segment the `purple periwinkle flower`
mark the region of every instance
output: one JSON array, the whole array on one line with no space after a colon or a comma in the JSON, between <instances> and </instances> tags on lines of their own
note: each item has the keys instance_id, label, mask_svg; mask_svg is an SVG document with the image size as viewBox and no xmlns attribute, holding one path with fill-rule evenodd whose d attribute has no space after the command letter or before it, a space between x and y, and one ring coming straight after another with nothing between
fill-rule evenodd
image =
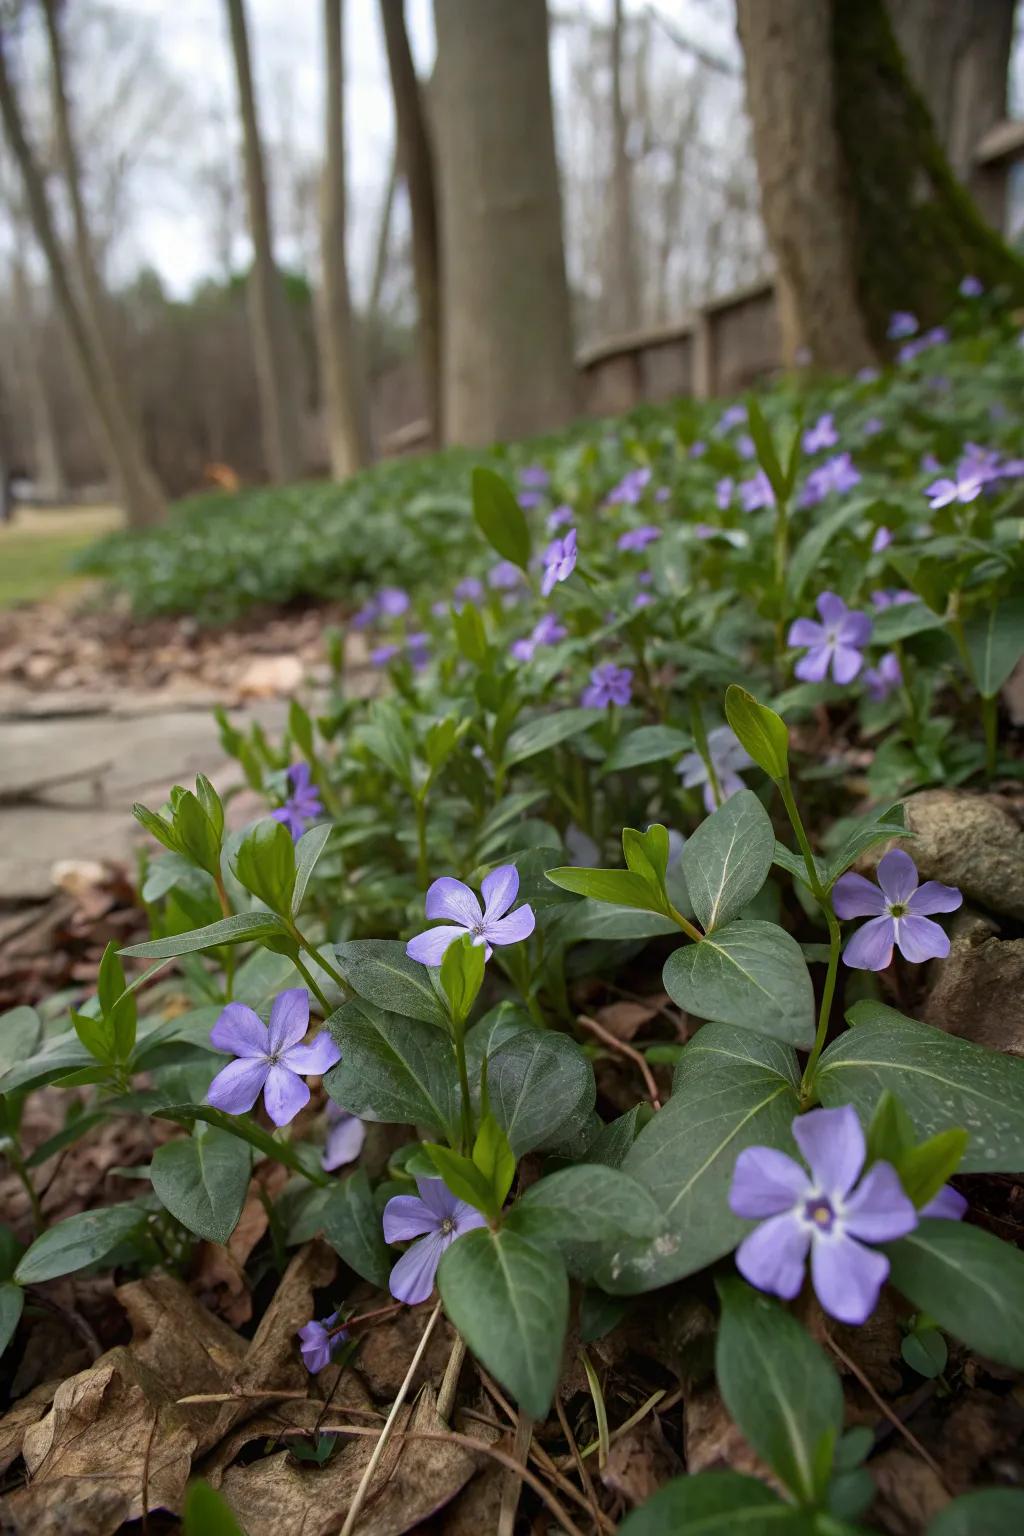
<instances>
[{"instance_id":1,"label":"purple periwinkle flower","mask_svg":"<svg viewBox=\"0 0 1024 1536\"><path fill-rule=\"evenodd\" d=\"M973 478L984 484L992 482L1005 474L1007 462L1012 467L1013 461L1003 461L998 450L988 448L973 442L967 442L958 467L958 477L967 480Z\"/></svg>"},{"instance_id":2,"label":"purple periwinkle flower","mask_svg":"<svg viewBox=\"0 0 1024 1536\"><path fill-rule=\"evenodd\" d=\"M366 1126L361 1119L331 1100L327 1106L327 1137L321 1159L322 1168L329 1172L356 1160L361 1152L366 1137Z\"/></svg>"},{"instance_id":3,"label":"purple periwinkle flower","mask_svg":"<svg viewBox=\"0 0 1024 1536\"><path fill-rule=\"evenodd\" d=\"M727 408L719 420L715 428L716 434L723 434L727 433L737 426L744 424L747 420L747 407L740 403Z\"/></svg>"},{"instance_id":4,"label":"purple periwinkle flower","mask_svg":"<svg viewBox=\"0 0 1024 1536\"><path fill-rule=\"evenodd\" d=\"M834 423L833 412L822 414L813 425L804 432L803 439L803 451L810 455L835 446L839 439Z\"/></svg>"},{"instance_id":5,"label":"purple periwinkle flower","mask_svg":"<svg viewBox=\"0 0 1024 1536\"><path fill-rule=\"evenodd\" d=\"M644 550L652 543L661 537L663 531L655 525L645 525L624 532L617 541L617 548L624 552L639 552Z\"/></svg>"},{"instance_id":6,"label":"purple periwinkle flower","mask_svg":"<svg viewBox=\"0 0 1024 1536\"><path fill-rule=\"evenodd\" d=\"M759 469L752 477L740 483L739 488L740 499L743 511L748 513L772 507L775 503L774 493L767 475L763 469Z\"/></svg>"},{"instance_id":7,"label":"purple periwinkle flower","mask_svg":"<svg viewBox=\"0 0 1024 1536\"><path fill-rule=\"evenodd\" d=\"M452 877L441 877L433 882L426 893L425 914L429 920L448 919L444 926L426 930L408 942L406 952L411 959L427 966L439 966L448 946L468 933L472 935L474 944L485 946L485 959L490 959L493 945L503 946L523 941L533 932L535 925L534 913L529 903L509 912L518 892L519 878L515 865L505 865L497 868L484 878L480 889L485 905L482 911L478 898L466 884Z\"/></svg>"},{"instance_id":8,"label":"purple periwinkle flower","mask_svg":"<svg viewBox=\"0 0 1024 1536\"><path fill-rule=\"evenodd\" d=\"M298 841L305 831L308 822L324 813L324 807L317 787L313 781L310 767L306 762L301 762L290 767L287 775L290 792L283 805L272 813L272 818L287 826L294 841Z\"/></svg>"},{"instance_id":9,"label":"purple periwinkle flower","mask_svg":"<svg viewBox=\"0 0 1024 1536\"><path fill-rule=\"evenodd\" d=\"M871 592L872 607L879 613L891 607L911 604L917 601L916 593L905 589L882 589Z\"/></svg>"},{"instance_id":10,"label":"purple periwinkle flower","mask_svg":"<svg viewBox=\"0 0 1024 1536\"><path fill-rule=\"evenodd\" d=\"M893 536L891 530L887 527L883 525L877 528L873 536L871 544L871 553L880 553L890 546L893 540Z\"/></svg>"},{"instance_id":11,"label":"purple periwinkle flower","mask_svg":"<svg viewBox=\"0 0 1024 1536\"><path fill-rule=\"evenodd\" d=\"M669 487L662 486L657 488L654 493L654 500L658 503L665 503L669 501L672 493Z\"/></svg>"},{"instance_id":12,"label":"purple periwinkle flower","mask_svg":"<svg viewBox=\"0 0 1024 1536\"><path fill-rule=\"evenodd\" d=\"M862 433L865 440L869 439L881 433L884 429L885 424L879 417L871 417L863 423Z\"/></svg>"},{"instance_id":13,"label":"purple periwinkle flower","mask_svg":"<svg viewBox=\"0 0 1024 1536\"><path fill-rule=\"evenodd\" d=\"M511 644L511 654L516 661L530 661L539 647L551 645L565 638L568 632L565 626L561 624L553 614L545 614L534 627L529 636L518 639Z\"/></svg>"},{"instance_id":14,"label":"purple periwinkle flower","mask_svg":"<svg viewBox=\"0 0 1024 1536\"><path fill-rule=\"evenodd\" d=\"M550 482L549 472L540 464L531 464L523 467L519 472L519 484L525 488L541 490L546 489Z\"/></svg>"},{"instance_id":15,"label":"purple periwinkle flower","mask_svg":"<svg viewBox=\"0 0 1024 1536\"><path fill-rule=\"evenodd\" d=\"M422 670L429 664L429 635L425 632L413 632L406 637L406 647L410 663L416 672Z\"/></svg>"},{"instance_id":16,"label":"purple periwinkle flower","mask_svg":"<svg viewBox=\"0 0 1024 1536\"><path fill-rule=\"evenodd\" d=\"M390 1292L398 1300L412 1306L426 1300L432 1294L437 1269L443 1254L457 1239L472 1230L487 1225L484 1216L466 1202L456 1198L440 1178L417 1178L419 1196L399 1195L388 1200L383 1213L384 1238L389 1244L415 1239L392 1269L389 1281Z\"/></svg>"},{"instance_id":17,"label":"purple periwinkle flower","mask_svg":"<svg viewBox=\"0 0 1024 1536\"><path fill-rule=\"evenodd\" d=\"M372 666L380 668L386 666L400 654L401 648L397 643L386 643L373 649L369 654L369 660Z\"/></svg>"},{"instance_id":18,"label":"purple periwinkle flower","mask_svg":"<svg viewBox=\"0 0 1024 1536\"><path fill-rule=\"evenodd\" d=\"M853 934L844 948L843 958L848 967L881 972L891 963L894 944L906 960L914 964L949 955L950 941L943 929L930 919L932 914L955 911L963 904L960 890L931 880L919 885L916 864L902 849L892 849L880 859L877 870L877 885L852 871L841 876L833 888L833 904L836 915L843 920L864 916L871 919Z\"/></svg>"},{"instance_id":19,"label":"purple periwinkle flower","mask_svg":"<svg viewBox=\"0 0 1024 1536\"><path fill-rule=\"evenodd\" d=\"M757 450L753 439L749 433L742 433L735 439L735 447L740 457L747 460L755 458Z\"/></svg>"},{"instance_id":20,"label":"purple periwinkle flower","mask_svg":"<svg viewBox=\"0 0 1024 1536\"><path fill-rule=\"evenodd\" d=\"M926 488L925 493L928 497L931 510L937 510L954 503L969 503L976 499L981 491L983 482L976 472L958 467L954 477L942 477Z\"/></svg>"},{"instance_id":21,"label":"purple periwinkle flower","mask_svg":"<svg viewBox=\"0 0 1024 1536\"><path fill-rule=\"evenodd\" d=\"M872 366L866 366L859 369L855 377L857 381L861 383L868 384L875 382L879 377L879 370Z\"/></svg>"},{"instance_id":22,"label":"purple periwinkle flower","mask_svg":"<svg viewBox=\"0 0 1024 1536\"><path fill-rule=\"evenodd\" d=\"M801 618L792 623L788 636L788 645L806 648L806 654L795 664L794 673L802 681L819 682L824 680L830 669L835 683L843 685L853 682L863 663L862 649L871 637L872 622L868 615L850 610L837 594L826 591L819 595L817 606L822 622Z\"/></svg>"},{"instance_id":23,"label":"purple periwinkle flower","mask_svg":"<svg viewBox=\"0 0 1024 1536\"><path fill-rule=\"evenodd\" d=\"M793 1120L792 1132L811 1174L793 1158L772 1147L748 1147L737 1158L728 1202L735 1215L761 1223L742 1241L736 1253L737 1267L746 1280L757 1288L787 1300L795 1298L802 1287L808 1255L815 1294L825 1311L840 1322L859 1326L872 1314L889 1270L889 1260L866 1244L888 1242L906 1235L916 1227L918 1216L892 1165L876 1161L861 1177L866 1155L865 1137L855 1110L848 1106L814 1110Z\"/></svg>"},{"instance_id":24,"label":"purple periwinkle flower","mask_svg":"<svg viewBox=\"0 0 1024 1536\"><path fill-rule=\"evenodd\" d=\"M958 291L962 297L971 299L981 297L984 292L984 287L981 281L976 276L968 274L964 276L959 285Z\"/></svg>"},{"instance_id":25,"label":"purple periwinkle flower","mask_svg":"<svg viewBox=\"0 0 1024 1536\"><path fill-rule=\"evenodd\" d=\"M404 589L396 587L384 587L378 592L376 600L378 611L381 616L392 618L402 616L410 607L410 596Z\"/></svg>"},{"instance_id":26,"label":"purple periwinkle flower","mask_svg":"<svg viewBox=\"0 0 1024 1536\"><path fill-rule=\"evenodd\" d=\"M707 445L703 440L697 439L690 445L689 454L690 458L698 459L704 456L707 452Z\"/></svg>"},{"instance_id":27,"label":"purple periwinkle flower","mask_svg":"<svg viewBox=\"0 0 1024 1536\"><path fill-rule=\"evenodd\" d=\"M348 1338L348 1330L336 1327L339 1312L335 1313L321 1320L312 1319L297 1331L300 1342L300 1354L304 1364L311 1374L318 1374L330 1364L334 1353Z\"/></svg>"},{"instance_id":28,"label":"purple periwinkle flower","mask_svg":"<svg viewBox=\"0 0 1024 1536\"><path fill-rule=\"evenodd\" d=\"M607 504L637 505L652 477L651 469L645 466L629 471L609 493L606 499Z\"/></svg>"},{"instance_id":29,"label":"purple periwinkle flower","mask_svg":"<svg viewBox=\"0 0 1024 1536\"><path fill-rule=\"evenodd\" d=\"M716 504L720 510L727 510L731 505L735 491L735 481L730 475L718 479L715 490Z\"/></svg>"},{"instance_id":30,"label":"purple periwinkle flower","mask_svg":"<svg viewBox=\"0 0 1024 1536\"><path fill-rule=\"evenodd\" d=\"M870 697L877 702L883 701L902 684L902 673L899 659L895 652L890 651L884 654L876 667L867 667L863 673L863 680Z\"/></svg>"},{"instance_id":31,"label":"purple periwinkle flower","mask_svg":"<svg viewBox=\"0 0 1024 1536\"><path fill-rule=\"evenodd\" d=\"M897 311L890 316L887 332L888 340L903 340L912 336L918 331L919 323L916 317L911 312Z\"/></svg>"},{"instance_id":32,"label":"purple periwinkle flower","mask_svg":"<svg viewBox=\"0 0 1024 1536\"><path fill-rule=\"evenodd\" d=\"M542 504L544 497L542 492L534 490L521 490L517 495L517 501L520 507L524 510L531 510Z\"/></svg>"},{"instance_id":33,"label":"purple periwinkle flower","mask_svg":"<svg viewBox=\"0 0 1024 1536\"><path fill-rule=\"evenodd\" d=\"M484 585L477 577L469 576L461 580L454 588L453 596L458 601L479 601L484 595Z\"/></svg>"},{"instance_id":34,"label":"purple periwinkle flower","mask_svg":"<svg viewBox=\"0 0 1024 1536\"><path fill-rule=\"evenodd\" d=\"M633 604L634 608L646 608L651 606L656 602L654 597L651 593L644 591L640 591L633 597Z\"/></svg>"},{"instance_id":35,"label":"purple periwinkle flower","mask_svg":"<svg viewBox=\"0 0 1024 1536\"><path fill-rule=\"evenodd\" d=\"M708 751L723 801L746 787L739 775L739 770L753 766L753 761L729 726L723 725L710 730L707 739ZM700 754L695 751L684 755L676 769L682 776L682 788L691 788L704 785L703 800L709 814L717 808L706 764Z\"/></svg>"},{"instance_id":36,"label":"purple periwinkle flower","mask_svg":"<svg viewBox=\"0 0 1024 1536\"><path fill-rule=\"evenodd\" d=\"M832 457L810 472L805 483L800 500L801 506L810 507L817 505L829 494L844 494L860 483L861 477L848 451Z\"/></svg>"},{"instance_id":37,"label":"purple periwinkle flower","mask_svg":"<svg viewBox=\"0 0 1024 1536\"><path fill-rule=\"evenodd\" d=\"M562 504L552 510L545 521L549 532L556 532L558 528L569 525L573 522L575 514L571 506Z\"/></svg>"},{"instance_id":38,"label":"purple periwinkle flower","mask_svg":"<svg viewBox=\"0 0 1024 1536\"><path fill-rule=\"evenodd\" d=\"M576 530L572 527L562 539L555 539L548 547L544 556L544 570L541 582L541 592L546 597L551 593L555 585L568 579L576 567L577 553Z\"/></svg>"},{"instance_id":39,"label":"purple periwinkle flower","mask_svg":"<svg viewBox=\"0 0 1024 1536\"><path fill-rule=\"evenodd\" d=\"M322 1030L309 1045L302 1043L309 1026L309 997L304 987L281 991L271 1005L269 1028L250 1007L234 1001L226 1006L210 1032L211 1045L236 1057L213 1078L206 1099L213 1106L236 1116L251 1110L262 1090L267 1114L277 1127L289 1124L310 1099L309 1086L302 1080L305 1075L322 1075L339 1061L342 1053L329 1034Z\"/></svg>"},{"instance_id":40,"label":"purple periwinkle flower","mask_svg":"<svg viewBox=\"0 0 1024 1536\"><path fill-rule=\"evenodd\" d=\"M618 666L611 661L595 667L590 674L590 684L581 695L581 704L588 708L607 708L613 706L625 707L631 702L633 669Z\"/></svg>"},{"instance_id":41,"label":"purple periwinkle flower","mask_svg":"<svg viewBox=\"0 0 1024 1536\"><path fill-rule=\"evenodd\" d=\"M491 589L497 591L513 591L522 585L525 579L522 570L511 561L501 560L494 565L488 573L487 582Z\"/></svg>"}]
</instances>

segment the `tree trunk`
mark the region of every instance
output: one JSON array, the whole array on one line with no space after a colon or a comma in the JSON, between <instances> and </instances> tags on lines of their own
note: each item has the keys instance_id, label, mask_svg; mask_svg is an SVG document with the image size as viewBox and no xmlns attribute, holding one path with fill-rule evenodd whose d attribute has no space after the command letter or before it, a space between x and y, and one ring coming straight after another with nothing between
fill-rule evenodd
<instances>
[{"instance_id":1,"label":"tree trunk","mask_svg":"<svg viewBox=\"0 0 1024 1536\"><path fill-rule=\"evenodd\" d=\"M11 151L23 183L27 211L47 264L56 307L68 339L85 396L96 415L109 472L130 525L137 527L151 526L161 520L165 509L163 494L143 455L138 430L121 396L105 350L80 310L57 236L44 181L27 138L17 96L8 73L0 35L0 110Z\"/></svg>"},{"instance_id":2,"label":"tree trunk","mask_svg":"<svg viewBox=\"0 0 1024 1536\"><path fill-rule=\"evenodd\" d=\"M391 162L378 222L377 235L374 245L374 257L369 298L366 313L366 329L369 334L375 335L380 324L382 297L389 266L391 228L398 182L398 155L396 146Z\"/></svg>"},{"instance_id":3,"label":"tree trunk","mask_svg":"<svg viewBox=\"0 0 1024 1536\"><path fill-rule=\"evenodd\" d=\"M250 234L253 247L253 262L249 288L252 335L266 465L271 479L279 483L295 479L302 473L301 422L283 282L274 261L268 195L254 89L244 0L226 0L243 133L244 163Z\"/></svg>"},{"instance_id":4,"label":"tree trunk","mask_svg":"<svg viewBox=\"0 0 1024 1536\"><path fill-rule=\"evenodd\" d=\"M882 0L738 0L738 25L746 60L748 106L753 124L764 222L776 263L784 357L792 363L802 351L823 368L854 368L885 347L888 318L894 310L912 310L925 325L939 321L948 311L962 275L974 273L988 286L1004 282L1015 295L1024 295L1024 266L985 224L954 177L933 132L926 107L908 79Z\"/></svg>"},{"instance_id":5,"label":"tree trunk","mask_svg":"<svg viewBox=\"0 0 1024 1536\"><path fill-rule=\"evenodd\" d=\"M43 499L59 504L66 498L67 488L53 406L42 365L34 298L19 249L15 251L11 266L15 343L18 369L23 380L32 437L32 461L33 475Z\"/></svg>"},{"instance_id":6,"label":"tree trunk","mask_svg":"<svg viewBox=\"0 0 1024 1536\"><path fill-rule=\"evenodd\" d=\"M447 441L472 445L554 429L570 420L575 410L575 379L551 101L545 0L435 0L438 58L435 75L438 161L441 177L443 414Z\"/></svg>"},{"instance_id":7,"label":"tree trunk","mask_svg":"<svg viewBox=\"0 0 1024 1536\"><path fill-rule=\"evenodd\" d=\"M438 220L433 151L422 89L415 70L404 19L404 0L381 0L381 10L395 111L398 154L409 197L412 225L413 263L419 315L419 344L427 413L436 442L443 439L441 416L441 289Z\"/></svg>"},{"instance_id":8,"label":"tree trunk","mask_svg":"<svg viewBox=\"0 0 1024 1536\"><path fill-rule=\"evenodd\" d=\"M604 307L606 324L611 334L621 334L635 329L639 322L638 288L632 191L632 172L627 151L628 125L622 93L623 40L623 0L613 0L613 25L611 31L611 81L612 153L611 195L608 206L607 263L607 283Z\"/></svg>"},{"instance_id":9,"label":"tree trunk","mask_svg":"<svg viewBox=\"0 0 1024 1536\"><path fill-rule=\"evenodd\" d=\"M319 332L327 416L327 435L332 476L341 481L368 463L370 457L368 413L361 369L357 363L346 255L346 195L345 170L343 18L342 0L324 0L326 82L325 153L321 216L321 248L323 295L323 321Z\"/></svg>"}]
</instances>

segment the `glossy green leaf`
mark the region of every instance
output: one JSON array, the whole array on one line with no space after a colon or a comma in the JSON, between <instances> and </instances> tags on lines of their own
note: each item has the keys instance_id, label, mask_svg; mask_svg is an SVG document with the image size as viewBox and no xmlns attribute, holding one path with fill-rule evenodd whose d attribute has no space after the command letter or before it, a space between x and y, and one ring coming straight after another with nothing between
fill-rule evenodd
<instances>
[{"instance_id":1,"label":"glossy green leaf","mask_svg":"<svg viewBox=\"0 0 1024 1536\"><path fill-rule=\"evenodd\" d=\"M291 902L291 912L294 917L301 908L309 881L317 863L324 851L334 829L329 822L312 827L302 835L295 845L295 879Z\"/></svg>"},{"instance_id":2,"label":"glossy green leaf","mask_svg":"<svg viewBox=\"0 0 1024 1536\"><path fill-rule=\"evenodd\" d=\"M661 914L664 903L656 886L630 870L576 868L569 866L546 871L546 878L559 888L599 901L622 907L636 908Z\"/></svg>"},{"instance_id":3,"label":"glossy green leaf","mask_svg":"<svg viewBox=\"0 0 1024 1536\"><path fill-rule=\"evenodd\" d=\"M248 1115L232 1115L208 1105L191 1103L155 1105L150 1112L154 1115L190 1127L198 1120L248 1144L266 1156L303 1175L312 1182L327 1185L330 1181L328 1175L321 1171L318 1160L303 1155L303 1144L279 1140L261 1127ZM313 1149L306 1147L305 1152L310 1155Z\"/></svg>"},{"instance_id":4,"label":"glossy green leaf","mask_svg":"<svg viewBox=\"0 0 1024 1536\"><path fill-rule=\"evenodd\" d=\"M642 726L622 736L616 743L603 764L602 772L607 774L666 760L674 760L692 748L692 738L686 733L674 727L664 725Z\"/></svg>"},{"instance_id":5,"label":"glossy green leaf","mask_svg":"<svg viewBox=\"0 0 1024 1536\"><path fill-rule=\"evenodd\" d=\"M472 935L468 933L449 945L443 956L440 971L441 986L449 1005L452 1018L457 1025L465 1024L483 984L486 960L483 944L474 944Z\"/></svg>"},{"instance_id":6,"label":"glossy green leaf","mask_svg":"<svg viewBox=\"0 0 1024 1536\"><path fill-rule=\"evenodd\" d=\"M730 1471L712 1471L672 1479L625 1519L619 1528L619 1536L714 1536L815 1536L812 1517L784 1502L759 1480Z\"/></svg>"},{"instance_id":7,"label":"glossy green leaf","mask_svg":"<svg viewBox=\"0 0 1024 1536\"><path fill-rule=\"evenodd\" d=\"M1017 1488L999 1487L971 1492L952 1501L927 1526L927 1536L1006 1536L1024 1529L1024 1491Z\"/></svg>"},{"instance_id":8,"label":"glossy green leaf","mask_svg":"<svg viewBox=\"0 0 1024 1536\"><path fill-rule=\"evenodd\" d=\"M524 571L528 572L531 547L530 531L524 513L511 489L501 477L489 469L477 467L472 472L472 491L473 511L476 522L492 547L498 554Z\"/></svg>"},{"instance_id":9,"label":"glossy green leaf","mask_svg":"<svg viewBox=\"0 0 1024 1536\"><path fill-rule=\"evenodd\" d=\"M444 1004L435 990L426 967L408 958L404 944L396 941L371 939L352 941L336 945L334 951L337 968L349 987L361 998L383 1010L447 1028L447 1015Z\"/></svg>"},{"instance_id":10,"label":"glossy green leaf","mask_svg":"<svg viewBox=\"0 0 1024 1536\"><path fill-rule=\"evenodd\" d=\"M588 1120L595 1103L596 1091L592 1067L581 1049L566 1034L527 1027L491 1049L487 1061L487 1077L490 1108L507 1137L516 1156L556 1143Z\"/></svg>"},{"instance_id":11,"label":"glossy green leaf","mask_svg":"<svg viewBox=\"0 0 1024 1536\"><path fill-rule=\"evenodd\" d=\"M995 697L1024 653L1024 596L1014 595L995 603L987 602L982 610L964 624L964 637L978 691L986 698Z\"/></svg>"},{"instance_id":12,"label":"glossy green leaf","mask_svg":"<svg viewBox=\"0 0 1024 1536\"><path fill-rule=\"evenodd\" d=\"M979 1353L1016 1369L1024 1369L1024 1253L992 1234L962 1222L925 1217L911 1234L884 1247L890 1261L890 1281L914 1306L927 1313L943 1329Z\"/></svg>"},{"instance_id":13,"label":"glossy green leaf","mask_svg":"<svg viewBox=\"0 0 1024 1536\"><path fill-rule=\"evenodd\" d=\"M0 1014L0 1091L3 1091L3 1079L9 1069L25 1062L34 1055L42 1034L42 1023L35 1009L25 1006L20 1006Z\"/></svg>"},{"instance_id":14,"label":"glossy green leaf","mask_svg":"<svg viewBox=\"0 0 1024 1536\"><path fill-rule=\"evenodd\" d=\"M708 933L723 927L739 914L758 893L766 880L773 862L775 838L770 818L756 795L747 789L733 795L699 826L683 847L682 868L694 913L702 928Z\"/></svg>"},{"instance_id":15,"label":"glossy green leaf","mask_svg":"<svg viewBox=\"0 0 1024 1536\"><path fill-rule=\"evenodd\" d=\"M237 1137L214 1127L206 1127L203 1132L169 1142L157 1148L152 1158L151 1178L154 1189L165 1208L191 1232L210 1241L225 1244L239 1221L248 1188L252 1159L249 1147Z\"/></svg>"},{"instance_id":16,"label":"glossy green leaf","mask_svg":"<svg viewBox=\"0 0 1024 1536\"><path fill-rule=\"evenodd\" d=\"M736 684L727 687L725 698L725 712L728 723L742 745L756 764L774 780L784 779L788 773L788 730L780 715L758 702L754 696Z\"/></svg>"},{"instance_id":17,"label":"glossy green leaf","mask_svg":"<svg viewBox=\"0 0 1024 1536\"><path fill-rule=\"evenodd\" d=\"M663 982L668 993L679 1006L696 1017L741 1025L806 1049L813 1043L815 1023L813 985L799 946L788 932L771 923L736 919L700 942L682 946L670 955L663 970Z\"/></svg>"},{"instance_id":18,"label":"glossy green leaf","mask_svg":"<svg viewBox=\"0 0 1024 1536\"><path fill-rule=\"evenodd\" d=\"M605 716L603 710L584 708L574 708L541 715L519 727L511 734L506 745L505 758L507 764L515 765L552 748L584 732Z\"/></svg>"},{"instance_id":19,"label":"glossy green leaf","mask_svg":"<svg viewBox=\"0 0 1024 1536\"><path fill-rule=\"evenodd\" d=\"M85 1211L70 1217L45 1230L29 1247L17 1267L14 1278L21 1285L35 1284L80 1270L103 1260L144 1224L146 1214L135 1204L123 1204Z\"/></svg>"},{"instance_id":20,"label":"glossy green leaf","mask_svg":"<svg viewBox=\"0 0 1024 1536\"><path fill-rule=\"evenodd\" d=\"M24 1292L20 1285L10 1282L2 1282L0 1286L0 1354L1 1356L14 1334L21 1316L24 1304Z\"/></svg>"},{"instance_id":21,"label":"glossy green leaf","mask_svg":"<svg viewBox=\"0 0 1024 1536\"><path fill-rule=\"evenodd\" d=\"M350 1268L373 1285L386 1288L392 1260L384 1240L380 1213L365 1169L360 1168L341 1178L334 1177L320 1213L324 1234L330 1244Z\"/></svg>"},{"instance_id":22,"label":"glossy green leaf","mask_svg":"<svg viewBox=\"0 0 1024 1536\"><path fill-rule=\"evenodd\" d=\"M189 1485L185 1498L183 1527L185 1536L245 1536L225 1499L204 1481L196 1481Z\"/></svg>"},{"instance_id":23,"label":"glossy green leaf","mask_svg":"<svg viewBox=\"0 0 1024 1536\"><path fill-rule=\"evenodd\" d=\"M430 1025L383 1010L358 997L337 1010L326 1023L342 1051L342 1060L325 1076L324 1086L335 1101L361 1118L388 1123L422 1125L446 1139L455 1139L459 1118L458 1081L454 1054L449 1040Z\"/></svg>"},{"instance_id":24,"label":"glossy green leaf","mask_svg":"<svg viewBox=\"0 0 1024 1536\"><path fill-rule=\"evenodd\" d=\"M248 830L238 846L234 861L234 871L241 884L274 912L283 915L290 913L296 880L296 861L295 846L290 831L279 821L269 818L258 822Z\"/></svg>"},{"instance_id":25,"label":"glossy green leaf","mask_svg":"<svg viewBox=\"0 0 1024 1536\"><path fill-rule=\"evenodd\" d=\"M542 1212L548 1220L552 1237L569 1242L613 1242L622 1237L653 1238L663 1226L661 1211L649 1192L634 1179L612 1167L585 1163L557 1171L531 1185L518 1202L515 1209L535 1216Z\"/></svg>"},{"instance_id":26,"label":"glossy green leaf","mask_svg":"<svg viewBox=\"0 0 1024 1536\"><path fill-rule=\"evenodd\" d=\"M284 923L274 913L261 911L235 914L199 929L127 947L119 952L122 956L132 958L167 959L220 946L253 941L264 942L285 937L287 933Z\"/></svg>"}]
</instances>

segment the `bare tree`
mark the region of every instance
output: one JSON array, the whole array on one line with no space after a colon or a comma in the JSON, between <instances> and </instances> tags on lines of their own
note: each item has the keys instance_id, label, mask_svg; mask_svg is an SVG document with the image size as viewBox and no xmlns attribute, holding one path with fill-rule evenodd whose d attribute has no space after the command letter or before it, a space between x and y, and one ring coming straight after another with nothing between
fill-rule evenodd
<instances>
[{"instance_id":1,"label":"bare tree","mask_svg":"<svg viewBox=\"0 0 1024 1536\"><path fill-rule=\"evenodd\" d=\"M477 443L554 428L570 419L575 409L575 377L552 114L545 0L435 0L438 58L435 75L438 164L441 176L443 413L447 441Z\"/></svg>"},{"instance_id":2,"label":"bare tree","mask_svg":"<svg viewBox=\"0 0 1024 1536\"><path fill-rule=\"evenodd\" d=\"M16 249L11 262L11 291L13 302L14 349L19 374L22 381L32 436L34 477L42 497L58 502L64 499L67 488L53 406L40 345L40 330L36 310L37 304L20 249Z\"/></svg>"},{"instance_id":3,"label":"bare tree","mask_svg":"<svg viewBox=\"0 0 1024 1536\"><path fill-rule=\"evenodd\" d=\"M266 174L258 118L244 0L226 0L240 108L250 235L254 249L250 288L252 336L267 468L271 478L278 482L293 480L301 474L303 466L301 420L283 283L274 258Z\"/></svg>"},{"instance_id":4,"label":"bare tree","mask_svg":"<svg viewBox=\"0 0 1024 1536\"><path fill-rule=\"evenodd\" d=\"M368 413L363 379L357 363L346 257L346 196L345 173L343 14L342 0L324 0L326 80L325 154L321 220L321 246L324 314L320 328L320 342L327 411L327 434L332 475L340 480L364 466L370 456Z\"/></svg>"},{"instance_id":5,"label":"bare tree","mask_svg":"<svg viewBox=\"0 0 1024 1536\"><path fill-rule=\"evenodd\" d=\"M623 96L624 29L623 0L613 0L613 19L610 31L611 75L612 163L608 210L606 322L612 332L628 332L639 323L639 287L635 243L632 172L628 151L628 122Z\"/></svg>"}]
</instances>

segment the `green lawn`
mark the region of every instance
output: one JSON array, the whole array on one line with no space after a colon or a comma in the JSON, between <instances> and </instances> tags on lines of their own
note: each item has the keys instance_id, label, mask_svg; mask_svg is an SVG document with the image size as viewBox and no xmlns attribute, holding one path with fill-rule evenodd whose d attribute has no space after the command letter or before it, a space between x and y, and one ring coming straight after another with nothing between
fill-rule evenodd
<instances>
[{"instance_id":1,"label":"green lawn","mask_svg":"<svg viewBox=\"0 0 1024 1536\"><path fill-rule=\"evenodd\" d=\"M0 609L50 596L59 590L74 586L84 580L70 570L72 558L102 535L123 525L119 509L107 506L39 511L22 509L17 512L12 523L0 527Z\"/></svg>"}]
</instances>

